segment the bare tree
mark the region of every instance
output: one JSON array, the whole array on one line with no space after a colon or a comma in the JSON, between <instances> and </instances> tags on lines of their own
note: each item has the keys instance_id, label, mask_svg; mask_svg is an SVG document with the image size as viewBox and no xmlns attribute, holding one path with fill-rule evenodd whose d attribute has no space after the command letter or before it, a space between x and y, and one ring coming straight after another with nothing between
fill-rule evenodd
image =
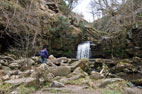
<instances>
[{"instance_id":1,"label":"bare tree","mask_svg":"<svg viewBox=\"0 0 142 94\"><path fill-rule=\"evenodd\" d=\"M71 10L74 9L76 7L80 0L65 0L63 1L67 2L67 4L70 10L71 8Z\"/></svg>"}]
</instances>

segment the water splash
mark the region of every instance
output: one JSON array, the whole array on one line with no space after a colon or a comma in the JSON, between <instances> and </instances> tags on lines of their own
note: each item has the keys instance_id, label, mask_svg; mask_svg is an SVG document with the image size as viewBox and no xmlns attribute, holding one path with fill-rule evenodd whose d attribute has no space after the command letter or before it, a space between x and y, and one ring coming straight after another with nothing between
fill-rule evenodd
<instances>
[{"instance_id":1,"label":"water splash","mask_svg":"<svg viewBox=\"0 0 142 94\"><path fill-rule=\"evenodd\" d=\"M90 44L90 42L88 41L83 43L82 43L78 45L77 54L77 59L80 59L85 58L89 59L91 51Z\"/></svg>"}]
</instances>

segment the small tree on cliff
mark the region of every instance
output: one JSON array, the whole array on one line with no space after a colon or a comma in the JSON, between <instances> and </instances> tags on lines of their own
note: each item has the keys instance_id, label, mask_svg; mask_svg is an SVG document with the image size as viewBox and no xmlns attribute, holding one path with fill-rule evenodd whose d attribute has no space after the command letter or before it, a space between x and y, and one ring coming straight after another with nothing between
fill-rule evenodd
<instances>
[{"instance_id":1,"label":"small tree on cliff","mask_svg":"<svg viewBox=\"0 0 142 94\"><path fill-rule=\"evenodd\" d=\"M69 19L62 16L59 16L57 21L54 25L53 28L49 29L53 32L51 33L55 33L56 36L63 37L71 28L70 29L70 24Z\"/></svg>"}]
</instances>

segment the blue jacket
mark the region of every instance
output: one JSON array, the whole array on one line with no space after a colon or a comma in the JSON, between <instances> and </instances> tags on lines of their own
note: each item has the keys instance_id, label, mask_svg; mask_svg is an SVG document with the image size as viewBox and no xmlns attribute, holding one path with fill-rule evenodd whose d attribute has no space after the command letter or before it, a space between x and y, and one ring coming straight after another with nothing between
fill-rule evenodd
<instances>
[{"instance_id":1,"label":"blue jacket","mask_svg":"<svg viewBox=\"0 0 142 94\"><path fill-rule=\"evenodd\" d=\"M44 49L40 51L40 56L43 58L48 58L49 54L48 56L48 51L45 49Z\"/></svg>"}]
</instances>

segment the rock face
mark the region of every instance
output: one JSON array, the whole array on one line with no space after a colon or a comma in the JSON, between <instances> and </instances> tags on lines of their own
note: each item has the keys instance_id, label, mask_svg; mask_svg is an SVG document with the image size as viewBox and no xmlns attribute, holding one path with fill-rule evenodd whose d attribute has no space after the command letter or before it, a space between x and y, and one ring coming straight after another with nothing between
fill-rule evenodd
<instances>
[{"instance_id":1,"label":"rock face","mask_svg":"<svg viewBox=\"0 0 142 94\"><path fill-rule=\"evenodd\" d=\"M18 20L15 22L11 22L11 23L8 28L10 29L6 31L12 36L12 37L8 39L7 37L1 38L0 39L5 41L5 39L12 42L10 45L14 46L16 45L11 45L16 42L15 40L17 39L19 35L21 35L25 37L26 35L26 31L29 31L29 33L31 36L31 40L34 40L35 36L34 38L35 31L37 35L36 38L41 39L41 41L35 41L33 42L35 46L39 46L39 42L41 45L41 46L45 44L49 46L49 53L53 53L54 55L59 57L60 56L75 57L74 51L75 53L77 45L81 42L83 36L82 35L82 30L78 27L72 24L71 23L68 17L67 17L60 12L61 11L56 9L58 9L58 4L56 7L56 4L49 4L48 5L47 0L39 0L32 2L31 9L34 15L29 16L28 20L27 17L23 15L21 17L22 13L26 13L26 5L29 5L30 2L28 1L20 1L17 3L15 3L15 0L11 0L6 2L4 1L0 1L0 6L3 6L4 10L3 11L6 11L9 18L13 12L14 11L12 11L16 5L18 10L15 15L14 17L13 15L13 19L16 19L18 16L20 20L21 19L26 19L30 22L24 21L22 22L23 24L21 27L20 23L21 25L21 21L17 19ZM1 16L0 23L0 27L6 28L5 20L4 17L6 16L2 15ZM31 56L35 54L35 50L34 48L33 50L31 46L31 52L27 55L31 55ZM0 31L0 34L4 34L4 36L9 36L5 33L4 32L3 28L1 33ZM58 30L58 26L59 28L60 26L65 27L67 27L67 29L61 28L61 30ZM22 55L20 51L13 51L13 53L17 54L19 53ZM3 43L1 42L0 41L0 45L2 45L1 49L2 48L5 48ZM41 47L39 47L36 50L37 53L39 51ZM37 36L39 35L45 35L45 37ZM58 31L64 31L63 34L60 32ZM21 40L19 43L20 44L22 44ZM32 41L28 41L30 42L31 45L32 43ZM22 45L20 45L19 49L20 47L21 49ZM1 10L0 14L2 14L2 12ZM8 45L10 44L6 43L6 45ZM9 9L6 8L9 7ZM55 10L53 9L56 8ZM63 19L58 19L61 18ZM70 24L65 24L68 23ZM50 36L52 37L47 37ZM15 48L18 46L14 47Z\"/></svg>"}]
</instances>

